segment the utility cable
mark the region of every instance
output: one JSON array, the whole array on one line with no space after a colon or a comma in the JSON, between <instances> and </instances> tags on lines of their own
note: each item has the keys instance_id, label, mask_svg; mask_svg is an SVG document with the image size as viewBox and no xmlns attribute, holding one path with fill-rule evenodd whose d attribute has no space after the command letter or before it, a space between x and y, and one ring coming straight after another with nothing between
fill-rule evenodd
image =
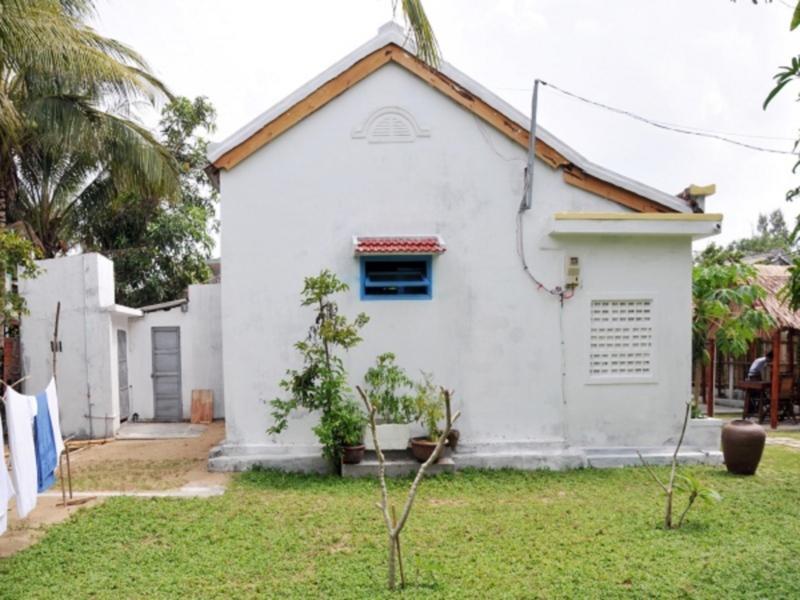
<instances>
[{"instance_id":1,"label":"utility cable","mask_svg":"<svg viewBox=\"0 0 800 600\"><path fill-rule=\"evenodd\" d=\"M539 81L543 85L549 87L562 94L580 101L605 110L616 113L661 129L678 133L713 139L757 151L777 154L798 156L798 152L763 147L737 140L714 133L694 130L681 126L675 126L662 122L653 120L630 111L611 106L585 97L544 81Z\"/></svg>"}]
</instances>

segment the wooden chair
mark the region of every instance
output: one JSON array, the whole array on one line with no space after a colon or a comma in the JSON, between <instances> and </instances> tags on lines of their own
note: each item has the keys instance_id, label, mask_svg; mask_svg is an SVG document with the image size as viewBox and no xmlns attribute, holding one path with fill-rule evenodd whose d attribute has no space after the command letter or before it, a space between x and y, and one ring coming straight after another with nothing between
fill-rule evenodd
<instances>
[{"instance_id":1,"label":"wooden chair","mask_svg":"<svg viewBox=\"0 0 800 600\"><path fill-rule=\"evenodd\" d=\"M780 389L778 401L778 406L779 420L789 419L796 425L797 421L794 412L794 406L798 401L798 390L797 383L791 374L781 374ZM763 423L769 415L771 407L770 394L770 388L767 388L759 401L758 409L759 423Z\"/></svg>"}]
</instances>

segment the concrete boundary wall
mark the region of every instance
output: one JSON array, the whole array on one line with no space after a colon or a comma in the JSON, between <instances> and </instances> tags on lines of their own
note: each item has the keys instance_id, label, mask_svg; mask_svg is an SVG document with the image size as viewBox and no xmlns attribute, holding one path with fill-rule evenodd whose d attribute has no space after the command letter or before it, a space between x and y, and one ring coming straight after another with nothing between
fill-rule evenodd
<instances>
[{"instance_id":1,"label":"concrete boundary wall","mask_svg":"<svg viewBox=\"0 0 800 600\"><path fill-rule=\"evenodd\" d=\"M28 378L24 383L24 392L35 394L46 386L52 374L52 358L50 346L55 322L56 305L60 301L59 339L61 350L57 355L57 386L60 402L60 415L63 435L81 438L101 438L114 435L120 423L116 339L112 337L114 326L127 329L128 321L137 311L114 304L113 263L97 253L79 255L38 261L43 273L35 279L20 281L19 290L26 300L29 312L21 321L22 372Z\"/></svg>"},{"instance_id":2,"label":"concrete boundary wall","mask_svg":"<svg viewBox=\"0 0 800 600\"><path fill-rule=\"evenodd\" d=\"M23 386L23 392L34 394L45 388L52 374L52 355L50 350L57 303L61 302L59 333L61 349L57 356L57 379L62 430L65 436L74 436L79 439L112 437L116 434L121 420L137 412L142 419L153 419L153 403L150 332L153 326L172 325L181 327L182 388L183 418L190 419L191 389L210 389L214 392L215 418L224 416L222 378L219 285L190 285L188 303L167 311L146 312L115 304L113 263L101 254L89 253L38 261L43 273L38 278L19 281L20 292L26 300L29 312L21 321L21 364L23 376L27 376ZM127 333L127 357L130 410L128 415L120 414L120 385L117 334L119 329Z\"/></svg>"}]
</instances>

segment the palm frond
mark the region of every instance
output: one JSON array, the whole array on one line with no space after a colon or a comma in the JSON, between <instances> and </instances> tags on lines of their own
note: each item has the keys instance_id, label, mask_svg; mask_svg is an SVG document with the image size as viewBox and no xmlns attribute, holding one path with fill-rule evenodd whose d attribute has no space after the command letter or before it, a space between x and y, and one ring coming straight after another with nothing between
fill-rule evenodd
<instances>
[{"instance_id":1,"label":"palm frond","mask_svg":"<svg viewBox=\"0 0 800 600\"><path fill-rule=\"evenodd\" d=\"M411 29L416 47L416 53L419 58L428 64L433 67L438 67L441 61L441 54L439 46L431 24L423 7L422 0L402 0L402 9L406 25Z\"/></svg>"}]
</instances>

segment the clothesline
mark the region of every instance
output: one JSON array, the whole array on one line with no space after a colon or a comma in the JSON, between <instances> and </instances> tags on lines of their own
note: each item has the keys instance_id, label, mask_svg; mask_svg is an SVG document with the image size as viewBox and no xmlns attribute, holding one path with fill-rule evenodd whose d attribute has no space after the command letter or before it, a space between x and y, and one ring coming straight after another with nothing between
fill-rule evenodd
<instances>
[{"instance_id":1,"label":"clothesline","mask_svg":"<svg viewBox=\"0 0 800 600\"><path fill-rule=\"evenodd\" d=\"M0 382L8 388L14 389L18 384L26 380L31 376L27 375L18 380L12 384L8 384L8 383L1 379L0 378ZM2 401L5 405L5 399L4 397L0 397L0 401Z\"/></svg>"},{"instance_id":2,"label":"clothesline","mask_svg":"<svg viewBox=\"0 0 800 600\"><path fill-rule=\"evenodd\" d=\"M24 518L36 507L38 495L54 485L62 454L66 449L60 429L58 403L55 380L51 379L45 390L33 396L20 394L13 388L28 377L24 377L10 385L1 380L6 386L5 419L9 437L8 442L12 468L10 477L4 457L0 457L0 521L0 535L7 529L6 508L11 498L16 498L16 506L19 517ZM65 492L62 479L62 497Z\"/></svg>"}]
</instances>

